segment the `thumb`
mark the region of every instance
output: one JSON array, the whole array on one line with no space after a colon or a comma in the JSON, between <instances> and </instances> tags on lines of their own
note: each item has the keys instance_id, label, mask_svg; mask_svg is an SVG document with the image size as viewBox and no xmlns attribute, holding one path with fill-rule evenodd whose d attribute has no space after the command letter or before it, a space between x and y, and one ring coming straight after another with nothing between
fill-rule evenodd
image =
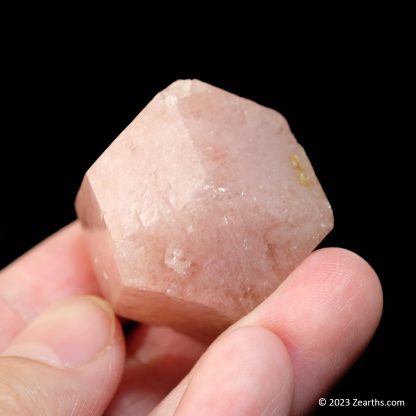
<instances>
[{"instance_id":1,"label":"thumb","mask_svg":"<svg viewBox=\"0 0 416 416\"><path fill-rule=\"evenodd\" d=\"M109 305L101 299L90 296L82 296L68 299L48 309L32 322L20 333L0 356L0 415L99 415L103 413L118 386L124 366L124 343L120 326Z\"/></svg>"}]
</instances>

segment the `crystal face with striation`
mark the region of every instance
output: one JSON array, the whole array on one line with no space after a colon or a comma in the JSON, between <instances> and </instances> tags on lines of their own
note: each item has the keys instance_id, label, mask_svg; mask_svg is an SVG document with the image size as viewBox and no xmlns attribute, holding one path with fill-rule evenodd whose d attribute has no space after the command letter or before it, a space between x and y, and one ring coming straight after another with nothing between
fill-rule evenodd
<instances>
[{"instance_id":1,"label":"crystal face with striation","mask_svg":"<svg viewBox=\"0 0 416 416\"><path fill-rule=\"evenodd\" d=\"M333 227L332 210L303 149L296 141L286 121L278 112L197 80L181 80L175 82L156 96L105 151L86 173L76 200L76 209L84 228L97 276L104 295L112 304L119 315L150 324L165 325L208 339L248 312L268 296L315 247Z\"/></svg>"}]
</instances>

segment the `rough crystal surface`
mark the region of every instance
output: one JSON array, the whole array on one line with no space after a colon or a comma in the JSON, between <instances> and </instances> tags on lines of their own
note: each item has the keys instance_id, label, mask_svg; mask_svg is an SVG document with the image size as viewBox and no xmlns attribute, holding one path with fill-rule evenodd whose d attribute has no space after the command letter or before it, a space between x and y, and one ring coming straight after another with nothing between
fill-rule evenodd
<instances>
[{"instance_id":1,"label":"rough crystal surface","mask_svg":"<svg viewBox=\"0 0 416 416\"><path fill-rule=\"evenodd\" d=\"M167 325L205 337L213 336L254 307L267 297L316 246L333 226L332 210L303 149L296 141L285 119L277 112L197 80L182 80L175 82L156 96L87 171L77 197L76 209L84 227L98 278L104 293L120 315L150 324Z\"/></svg>"}]
</instances>

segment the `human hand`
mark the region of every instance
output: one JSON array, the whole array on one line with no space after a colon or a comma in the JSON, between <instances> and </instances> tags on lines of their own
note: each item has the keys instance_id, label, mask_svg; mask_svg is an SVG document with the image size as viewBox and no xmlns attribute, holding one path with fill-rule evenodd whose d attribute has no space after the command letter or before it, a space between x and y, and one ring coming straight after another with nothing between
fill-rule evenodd
<instances>
[{"instance_id":1,"label":"human hand","mask_svg":"<svg viewBox=\"0 0 416 416\"><path fill-rule=\"evenodd\" d=\"M303 414L317 406L317 401L352 364L368 343L379 321L382 308L382 292L377 276L366 262L351 252L336 248L318 250L306 259L268 299L222 334L197 361L206 346L168 329L139 326L127 337L127 359L125 359L125 342L121 326L107 303L98 297L99 293L78 224L73 224L60 231L0 272L0 414L5 415L133 415L148 414L154 406L153 415L250 415Z\"/></svg>"}]
</instances>

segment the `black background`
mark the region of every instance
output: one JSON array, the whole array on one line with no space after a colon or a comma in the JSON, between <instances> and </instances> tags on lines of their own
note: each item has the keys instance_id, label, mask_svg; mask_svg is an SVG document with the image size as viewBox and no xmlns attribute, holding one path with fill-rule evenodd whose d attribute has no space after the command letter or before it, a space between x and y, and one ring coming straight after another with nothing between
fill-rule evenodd
<instances>
[{"instance_id":1,"label":"black background","mask_svg":"<svg viewBox=\"0 0 416 416\"><path fill-rule=\"evenodd\" d=\"M406 377L414 363L413 333L414 329L413 292L415 274L412 262L416 219L413 199L416 180L413 146L415 113L415 95L410 48L396 40L376 34L365 41L344 40L324 45L304 40L289 49L289 55L278 44L261 50L260 43L245 44L236 52L240 42L237 36L223 46L221 53L208 41L193 47L190 32L186 42L169 40L149 46L149 33L112 41L112 35L96 33L87 38L75 39L77 24L73 22L60 31L58 22L44 31L37 24L21 38L14 36L4 42L2 88L3 113L0 164L1 203L0 207L1 229L0 267L5 265L40 240L75 218L73 201L84 172L89 166L154 95L177 78L198 78L278 110L284 114L299 141L305 148L334 210L335 228L322 245L347 247L365 257L379 274L384 291L385 307L381 324L368 349L328 397L371 399L404 399L407 403L406 409L396 409L391 413L404 414L412 405L412 389ZM321 413L340 413L339 409L324 409ZM111 17L107 29L113 31Z\"/></svg>"}]
</instances>

